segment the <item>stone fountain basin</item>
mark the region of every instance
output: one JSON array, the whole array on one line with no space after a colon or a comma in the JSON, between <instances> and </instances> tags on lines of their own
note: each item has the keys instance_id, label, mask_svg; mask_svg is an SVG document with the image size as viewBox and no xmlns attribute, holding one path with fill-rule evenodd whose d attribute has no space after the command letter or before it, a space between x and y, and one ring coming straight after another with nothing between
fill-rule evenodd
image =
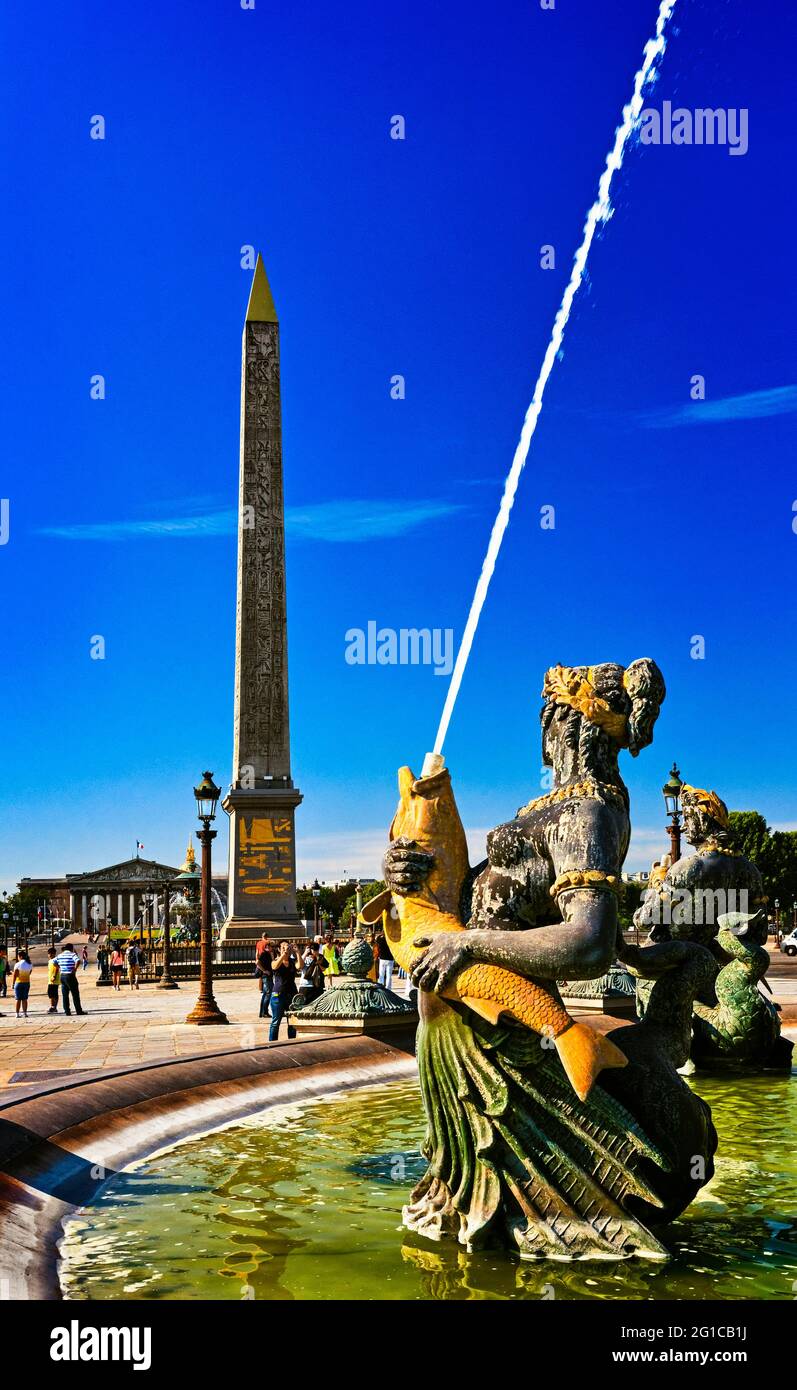
<instances>
[{"instance_id":1,"label":"stone fountain basin","mask_svg":"<svg viewBox=\"0 0 797 1390\"><path fill-rule=\"evenodd\" d=\"M58 1245L64 1220L95 1197L101 1186L123 1168L181 1140L201 1134L269 1108L416 1074L416 1061L407 1047L360 1033L294 1041L80 1075L57 1083L23 1087L0 1107L0 1288L5 1299L59 1300Z\"/></svg>"}]
</instances>

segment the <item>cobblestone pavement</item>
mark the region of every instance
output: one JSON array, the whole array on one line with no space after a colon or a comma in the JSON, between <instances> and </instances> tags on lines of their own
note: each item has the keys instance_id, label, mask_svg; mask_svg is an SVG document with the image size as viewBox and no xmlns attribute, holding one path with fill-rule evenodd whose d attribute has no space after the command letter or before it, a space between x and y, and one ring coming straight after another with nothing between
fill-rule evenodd
<instances>
[{"instance_id":1,"label":"cobblestone pavement","mask_svg":"<svg viewBox=\"0 0 797 1390\"><path fill-rule=\"evenodd\" d=\"M63 1016L60 998L58 1016L48 1015L45 968L34 968L27 1021L17 1020L11 988L7 998L0 998L0 1088L3 1092L17 1072L54 1072L105 1067L114 1068L144 1062L206 1054L267 1043L270 1020L259 1020L259 988L255 978L216 981L213 988L217 1003L229 1018L229 1025L195 1026L183 1022L198 996L198 981L186 981L175 991L160 990L152 983L132 992L127 985L118 993L108 986L97 988L95 968L80 972L80 987L85 1016ZM280 1036L284 1040L288 1033L283 1023Z\"/></svg>"}]
</instances>

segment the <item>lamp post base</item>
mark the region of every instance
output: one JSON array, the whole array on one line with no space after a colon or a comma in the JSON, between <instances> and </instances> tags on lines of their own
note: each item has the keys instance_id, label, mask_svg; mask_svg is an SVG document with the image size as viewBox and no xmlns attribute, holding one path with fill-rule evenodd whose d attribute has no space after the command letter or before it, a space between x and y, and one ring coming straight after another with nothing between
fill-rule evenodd
<instances>
[{"instance_id":1,"label":"lamp post base","mask_svg":"<svg viewBox=\"0 0 797 1390\"><path fill-rule=\"evenodd\" d=\"M162 978L156 983L156 989L173 990L179 988L178 982L167 976Z\"/></svg>"},{"instance_id":2,"label":"lamp post base","mask_svg":"<svg viewBox=\"0 0 797 1390\"><path fill-rule=\"evenodd\" d=\"M208 1001L199 999L185 1020L186 1024L204 1025L229 1023L227 1016L219 1009L214 999Z\"/></svg>"}]
</instances>

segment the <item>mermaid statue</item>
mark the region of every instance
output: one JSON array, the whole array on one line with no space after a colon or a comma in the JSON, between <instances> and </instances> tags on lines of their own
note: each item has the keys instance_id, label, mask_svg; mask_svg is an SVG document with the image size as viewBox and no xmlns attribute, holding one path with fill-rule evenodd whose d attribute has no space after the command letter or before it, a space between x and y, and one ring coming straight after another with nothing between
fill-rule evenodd
<instances>
[{"instance_id":1,"label":"mermaid statue","mask_svg":"<svg viewBox=\"0 0 797 1390\"><path fill-rule=\"evenodd\" d=\"M662 1232L712 1175L716 1138L709 1109L677 1075L689 1052L693 999L705 990L715 968L712 953L698 941L670 940L636 948L626 945L618 928L617 896L630 833L628 795L617 764L622 749L635 756L650 742L666 686L654 661L644 658L629 666L553 667L544 676L542 720L543 760L553 770L553 786L488 835L486 862L470 869L448 770L434 757L418 779L407 767L400 773L400 801L384 863L387 891L364 909L372 921L381 912L396 960L408 968L419 993L418 1064L427 1122L424 1152L429 1167L404 1209L404 1223L413 1233L437 1241L454 1238L470 1250L503 1243L528 1259L667 1258ZM555 981L598 978L618 956L635 974L653 981L644 1019L602 1037L567 1016Z\"/></svg>"},{"instance_id":2,"label":"mermaid statue","mask_svg":"<svg viewBox=\"0 0 797 1390\"><path fill-rule=\"evenodd\" d=\"M694 1000L691 1057L697 1069L753 1072L790 1069L793 1044L782 1036L778 1010L765 992L769 955L764 948L768 933L764 887L758 867L732 847L727 805L715 792L684 784L681 793L685 838L695 851L653 875L634 919L636 927L649 930L649 941L688 940L704 944L714 957L714 971L707 992ZM644 1015L651 985L640 979L637 985L637 1010Z\"/></svg>"}]
</instances>

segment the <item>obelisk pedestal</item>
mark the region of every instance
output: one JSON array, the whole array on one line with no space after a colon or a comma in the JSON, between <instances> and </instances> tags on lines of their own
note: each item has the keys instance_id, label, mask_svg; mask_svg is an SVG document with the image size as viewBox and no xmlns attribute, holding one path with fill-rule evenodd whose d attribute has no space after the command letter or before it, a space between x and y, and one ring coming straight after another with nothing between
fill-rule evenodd
<instances>
[{"instance_id":1,"label":"obelisk pedestal","mask_svg":"<svg viewBox=\"0 0 797 1390\"><path fill-rule=\"evenodd\" d=\"M290 771L284 525L278 320L262 260L258 255L243 334L233 777L232 786L222 805L230 817L228 917L222 930L222 941L256 939L264 931L273 938L297 933L294 811L303 798L292 782Z\"/></svg>"}]
</instances>

